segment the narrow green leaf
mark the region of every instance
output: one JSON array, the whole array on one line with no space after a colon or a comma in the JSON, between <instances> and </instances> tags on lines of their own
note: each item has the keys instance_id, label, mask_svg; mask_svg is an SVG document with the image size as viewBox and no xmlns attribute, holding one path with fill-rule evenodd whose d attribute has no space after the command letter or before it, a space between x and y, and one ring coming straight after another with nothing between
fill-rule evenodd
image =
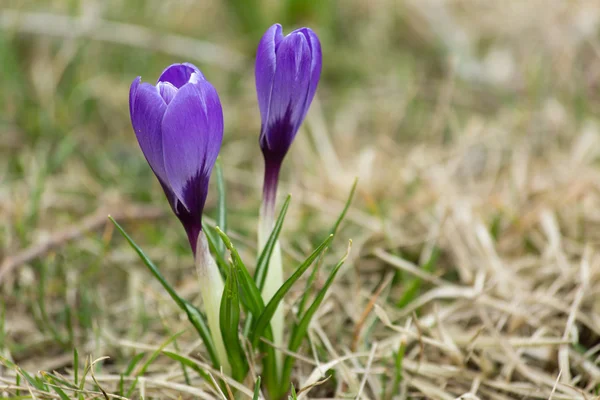
<instances>
[{"instance_id":1,"label":"narrow green leaf","mask_svg":"<svg viewBox=\"0 0 600 400\"><path fill-rule=\"evenodd\" d=\"M288 195L284 203L270 235L257 261L257 264L254 276L254 280L260 292L264 286L272 253L282 228L283 224L291 199L291 195Z\"/></svg>"},{"instance_id":2,"label":"narrow green leaf","mask_svg":"<svg viewBox=\"0 0 600 400\"><path fill-rule=\"evenodd\" d=\"M341 260L336 264L323 287L319 292L311 305L305 313L300 319L299 323L294 327L288 347L290 352L296 352L299 348L304 338L306 337L309 326L312 319L325 297L328 290L332 284L339 270L347 258L351 248L351 241L350 241L347 252ZM284 363L282 378L281 382L289 382L294 359L294 357L286 356Z\"/></svg>"},{"instance_id":3,"label":"narrow green leaf","mask_svg":"<svg viewBox=\"0 0 600 400\"><path fill-rule=\"evenodd\" d=\"M77 349L74 346L73 351L73 361L74 377L74 381L75 385L78 385L79 364L79 357Z\"/></svg>"},{"instance_id":4,"label":"narrow green leaf","mask_svg":"<svg viewBox=\"0 0 600 400\"><path fill-rule=\"evenodd\" d=\"M222 242L215 233L215 228L208 225L203 219L202 224L202 229L207 239L211 251L215 256L215 260L220 271L222 278L226 279L228 271L228 264L224 257L224 254L221 254L218 250L218 244L221 244Z\"/></svg>"},{"instance_id":5,"label":"narrow green leaf","mask_svg":"<svg viewBox=\"0 0 600 400\"><path fill-rule=\"evenodd\" d=\"M403 308L413 301L419 294L422 283L422 278L415 277L410 280L406 285L402 296L395 305L399 308ZM423 271L427 272L431 272L434 268L436 264L439 257L439 248L434 248L428 260L422 267Z\"/></svg>"},{"instance_id":6,"label":"narrow green leaf","mask_svg":"<svg viewBox=\"0 0 600 400\"><path fill-rule=\"evenodd\" d=\"M185 357L179 354L164 350L163 349L162 354L190 368L196 372L208 383L212 384L212 380L207 372L203 369L193 360Z\"/></svg>"},{"instance_id":7,"label":"narrow green leaf","mask_svg":"<svg viewBox=\"0 0 600 400\"><path fill-rule=\"evenodd\" d=\"M357 179L356 177L351 188L351 190L347 199L344 207L333 228L331 232L331 234L336 234L347 213L352 202L354 197L358 181L358 177Z\"/></svg>"},{"instance_id":8,"label":"narrow green leaf","mask_svg":"<svg viewBox=\"0 0 600 400\"><path fill-rule=\"evenodd\" d=\"M240 296L249 312L255 315L260 315L264 309L264 303L259 290L240 257L238 252L227 235L218 227L214 228L231 253L234 267L238 275L238 282L245 296Z\"/></svg>"},{"instance_id":9,"label":"narrow green leaf","mask_svg":"<svg viewBox=\"0 0 600 400\"><path fill-rule=\"evenodd\" d=\"M125 376L129 376L133 371L140 360L144 357L146 353L145 352L141 352L141 353L136 354L130 361L124 373Z\"/></svg>"},{"instance_id":10,"label":"narrow green leaf","mask_svg":"<svg viewBox=\"0 0 600 400\"><path fill-rule=\"evenodd\" d=\"M256 347L260 337L268 326L279 304L294 284L312 264L315 260L333 240L333 235L330 235L320 246L315 249L311 255L297 268L290 278L285 281L284 283L273 296L259 317L253 330L250 336L250 340L253 346Z\"/></svg>"},{"instance_id":11,"label":"narrow green leaf","mask_svg":"<svg viewBox=\"0 0 600 400\"><path fill-rule=\"evenodd\" d=\"M290 396L287 398L290 400L297 400L297 394L295 388L295 387L293 384L291 385Z\"/></svg>"},{"instance_id":12,"label":"narrow green leaf","mask_svg":"<svg viewBox=\"0 0 600 400\"><path fill-rule=\"evenodd\" d=\"M311 290L309 290L312 286L316 278L322 259L322 255L317 264L317 267L313 269L306 283L304 293L300 300L298 304L298 308L297 315L302 315L304 311L304 308L311 294ZM354 198L355 193L358 181L358 178L355 178L349 194L346 201L343 209L336 221L330 232L331 234L335 235L344 219Z\"/></svg>"},{"instance_id":13,"label":"narrow green leaf","mask_svg":"<svg viewBox=\"0 0 600 400\"><path fill-rule=\"evenodd\" d=\"M144 375L147 369L156 358L162 353L164 348L173 341L185 331L180 331L167 339L154 351L142 366L135 376L137 378L133 382L125 397L130 397L134 391L137 385L139 377Z\"/></svg>"},{"instance_id":14,"label":"narrow green leaf","mask_svg":"<svg viewBox=\"0 0 600 400\"><path fill-rule=\"evenodd\" d=\"M202 339L205 345L210 358L213 364L216 368L220 365L205 317L198 309L187 301L181 298L166 280L154 264L145 254L142 250L125 231L117 221L110 215L109 218L110 219L137 254L152 274L161 284L176 304L185 312L188 318Z\"/></svg>"},{"instance_id":15,"label":"narrow green leaf","mask_svg":"<svg viewBox=\"0 0 600 400\"><path fill-rule=\"evenodd\" d=\"M12 362L6 358L0 356L0 363L4 364L6 367L16 370L17 374L22 376L33 386L38 390L47 391L46 386L44 382L33 377L28 373Z\"/></svg>"},{"instance_id":16,"label":"narrow green leaf","mask_svg":"<svg viewBox=\"0 0 600 400\"><path fill-rule=\"evenodd\" d=\"M259 400L260 396L261 377L259 375L256 380L255 385L253 397L253 400Z\"/></svg>"},{"instance_id":17,"label":"narrow green leaf","mask_svg":"<svg viewBox=\"0 0 600 400\"><path fill-rule=\"evenodd\" d=\"M218 196L216 225L220 227L224 232L227 232L227 222L226 199L225 185L222 164L221 159L222 158L218 157L215 165L217 186ZM225 251L225 247L223 242L219 241L217 245L217 251L219 255L224 256Z\"/></svg>"},{"instance_id":18,"label":"narrow green leaf","mask_svg":"<svg viewBox=\"0 0 600 400\"><path fill-rule=\"evenodd\" d=\"M248 368L247 364L245 363L243 350L238 335L240 315L240 310L239 289L237 275L237 271L231 266L225 285L220 307L220 325L222 337L227 350L228 359L232 368L232 376L239 381L243 380L247 372Z\"/></svg>"},{"instance_id":19,"label":"narrow green leaf","mask_svg":"<svg viewBox=\"0 0 600 400\"><path fill-rule=\"evenodd\" d=\"M392 388L392 396L397 393L399 393L400 388L400 384L403 378L402 370L403 362L404 357L406 348L406 344L405 340L402 340L399 347L398 351L395 355L394 381Z\"/></svg>"},{"instance_id":20,"label":"narrow green leaf","mask_svg":"<svg viewBox=\"0 0 600 400\"><path fill-rule=\"evenodd\" d=\"M150 356L142 366L136 375L137 376L143 376L146 371L151 364L159 355L163 350L165 348L178 337L186 331L181 331L176 333L170 337L165 340Z\"/></svg>"},{"instance_id":21,"label":"narrow green leaf","mask_svg":"<svg viewBox=\"0 0 600 400\"><path fill-rule=\"evenodd\" d=\"M220 364L212 338L211 334L206 321L206 317L202 314L200 310L186 300L184 300L185 309L188 319L192 324L203 341L207 349L211 362L215 368L219 368Z\"/></svg>"},{"instance_id":22,"label":"narrow green leaf","mask_svg":"<svg viewBox=\"0 0 600 400\"><path fill-rule=\"evenodd\" d=\"M45 378L49 383L53 390L57 393L61 400L70 400L69 396L57 385L51 377L47 376Z\"/></svg>"}]
</instances>

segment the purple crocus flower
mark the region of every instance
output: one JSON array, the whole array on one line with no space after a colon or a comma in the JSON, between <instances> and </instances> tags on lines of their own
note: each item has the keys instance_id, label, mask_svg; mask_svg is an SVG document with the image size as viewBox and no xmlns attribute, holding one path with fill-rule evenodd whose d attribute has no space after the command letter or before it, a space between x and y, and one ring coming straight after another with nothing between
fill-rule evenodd
<instances>
[{"instance_id":1,"label":"purple crocus flower","mask_svg":"<svg viewBox=\"0 0 600 400\"><path fill-rule=\"evenodd\" d=\"M260 138L260 144L265 160L265 201L274 203L280 166L297 132L307 113L316 91L322 67L322 57L320 41L314 32L308 28L300 28L283 37L281 24L275 24L268 29L261 39L257 51L255 71L255 81L262 122Z\"/></svg>"},{"instance_id":2,"label":"purple crocus flower","mask_svg":"<svg viewBox=\"0 0 600 400\"><path fill-rule=\"evenodd\" d=\"M137 77L133 82L130 89L130 114L132 125L143 153L162 187L173 211L180 220L186 230L191 247L195 255L198 236L201 230L202 213L206 200L210 175L221 146L223 135L223 115L220 101L216 90L204 77L198 68L190 63L171 65L165 69L159 78L156 85L141 82L141 77Z\"/></svg>"}]
</instances>

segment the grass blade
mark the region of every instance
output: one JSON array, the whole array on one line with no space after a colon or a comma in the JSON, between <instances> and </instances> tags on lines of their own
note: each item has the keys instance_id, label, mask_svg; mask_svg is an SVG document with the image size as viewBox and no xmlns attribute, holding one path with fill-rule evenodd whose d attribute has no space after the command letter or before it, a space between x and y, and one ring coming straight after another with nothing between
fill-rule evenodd
<instances>
[{"instance_id":1,"label":"grass blade","mask_svg":"<svg viewBox=\"0 0 600 400\"><path fill-rule=\"evenodd\" d=\"M179 354L164 350L163 349L162 354L172 359L173 360L182 364L196 372L207 382L210 383L212 382L209 374L204 370L193 360L185 357Z\"/></svg>"},{"instance_id":2,"label":"grass blade","mask_svg":"<svg viewBox=\"0 0 600 400\"><path fill-rule=\"evenodd\" d=\"M152 274L161 284L176 304L185 312L188 318L202 339L207 349L210 358L213 364L216 368L220 365L205 317L196 307L180 297L167 281L154 264L145 254L142 250L125 231L117 221L111 215L108 217L134 250Z\"/></svg>"},{"instance_id":3,"label":"grass blade","mask_svg":"<svg viewBox=\"0 0 600 400\"><path fill-rule=\"evenodd\" d=\"M321 244L313 252L295 271L290 278L286 280L266 306L264 311L260 315L250 337L250 340L254 348L258 344L258 340L268 326L279 304L294 284L312 264L331 242L333 239L333 235L331 235Z\"/></svg>"},{"instance_id":4,"label":"grass blade","mask_svg":"<svg viewBox=\"0 0 600 400\"><path fill-rule=\"evenodd\" d=\"M262 292L267 275L269 262L274 248L279 236L291 199L291 195L288 195L284 203L270 235L257 261L257 264L254 276L254 280L260 292Z\"/></svg>"},{"instance_id":5,"label":"grass blade","mask_svg":"<svg viewBox=\"0 0 600 400\"><path fill-rule=\"evenodd\" d=\"M355 179L352 186L344 207L335 224L331 232L331 234L335 235L345 217L354 198L358 181L358 178L355 178Z\"/></svg>"},{"instance_id":6,"label":"grass blade","mask_svg":"<svg viewBox=\"0 0 600 400\"><path fill-rule=\"evenodd\" d=\"M225 283L224 292L221 299L220 310L220 324L221 332L227 351L228 359L232 368L232 374L233 378L239 381L243 380L247 372L248 367L245 361L242 347L240 343L238 332L239 328L240 312L239 286L236 270L232 266Z\"/></svg>"},{"instance_id":7,"label":"grass blade","mask_svg":"<svg viewBox=\"0 0 600 400\"><path fill-rule=\"evenodd\" d=\"M346 253L333 269L323 287L319 292L311 305L300 319L299 323L294 327L288 347L289 351L296 352L299 348L303 340L307 334L308 328L313 317L324 299L327 292L334 280L341 267L344 263L348 256L350 251L352 242L350 241L347 252ZM290 356L286 356L284 363L283 373L281 382L289 382L294 359Z\"/></svg>"},{"instance_id":8,"label":"grass blade","mask_svg":"<svg viewBox=\"0 0 600 400\"><path fill-rule=\"evenodd\" d=\"M262 377L258 376L256 381L255 384L254 392L253 396L253 400L259 400L260 398L260 394L261 378Z\"/></svg>"},{"instance_id":9,"label":"grass blade","mask_svg":"<svg viewBox=\"0 0 600 400\"><path fill-rule=\"evenodd\" d=\"M218 157L215 166L218 196L217 211L216 225L220 227L224 232L227 232L227 221L226 200L225 185L222 164L221 159L222 158ZM217 244L217 251L220 256L223 257L225 252L225 246L223 242L219 241Z\"/></svg>"},{"instance_id":10,"label":"grass blade","mask_svg":"<svg viewBox=\"0 0 600 400\"><path fill-rule=\"evenodd\" d=\"M215 229L227 248L231 253L234 267L238 277L239 284L245 296L240 296L249 312L255 315L260 315L264 310L265 306L259 290L240 257L238 252L227 235L217 226Z\"/></svg>"},{"instance_id":11,"label":"grass blade","mask_svg":"<svg viewBox=\"0 0 600 400\"><path fill-rule=\"evenodd\" d=\"M349 194L346 201L343 209L336 221L330 232L333 236L336 234L347 213L352 202L354 198L358 181L358 178L355 178ZM310 276L306 283L304 294L300 300L298 304L298 308L297 315L301 315L304 311L304 308L309 297L311 292L309 289L313 284L316 278L319 267L320 261L316 268L313 269Z\"/></svg>"}]
</instances>

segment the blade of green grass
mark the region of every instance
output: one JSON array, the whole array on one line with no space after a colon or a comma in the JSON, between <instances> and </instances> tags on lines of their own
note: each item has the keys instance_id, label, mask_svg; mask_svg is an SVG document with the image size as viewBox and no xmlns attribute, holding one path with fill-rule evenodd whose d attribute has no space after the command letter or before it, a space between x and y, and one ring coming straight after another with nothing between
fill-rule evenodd
<instances>
[{"instance_id":1,"label":"blade of green grass","mask_svg":"<svg viewBox=\"0 0 600 400\"><path fill-rule=\"evenodd\" d=\"M331 232L331 234L336 234L347 213L352 202L354 198L357 186L358 180L358 178L355 178L349 194L343 209L336 222Z\"/></svg>"},{"instance_id":2,"label":"blade of green grass","mask_svg":"<svg viewBox=\"0 0 600 400\"><path fill-rule=\"evenodd\" d=\"M255 385L253 397L253 400L259 400L260 396L261 377L259 375L256 380Z\"/></svg>"},{"instance_id":3,"label":"blade of green grass","mask_svg":"<svg viewBox=\"0 0 600 400\"><path fill-rule=\"evenodd\" d=\"M222 164L221 159L222 158L218 157L215 166L218 196L217 211L216 225L220 227L224 232L227 232L227 219L226 200L225 185ZM217 251L220 256L223 257L225 252L225 244L220 240L217 244Z\"/></svg>"},{"instance_id":4,"label":"blade of green grass","mask_svg":"<svg viewBox=\"0 0 600 400\"><path fill-rule=\"evenodd\" d=\"M422 285L422 279L417 277L412 279L407 283L402 296L395 305L399 308L404 308L410 303L419 295L420 289ZM440 254L439 250L436 246L432 252L428 260L421 268L426 272L432 272L434 269Z\"/></svg>"},{"instance_id":5,"label":"blade of green grass","mask_svg":"<svg viewBox=\"0 0 600 400\"><path fill-rule=\"evenodd\" d=\"M282 207L278 217L275 223L272 231L257 261L257 264L254 276L254 280L259 290L262 291L267 275L269 262L274 248L280 234L287 211L292 197L288 195Z\"/></svg>"},{"instance_id":6,"label":"blade of green grass","mask_svg":"<svg viewBox=\"0 0 600 400\"><path fill-rule=\"evenodd\" d=\"M224 257L224 254L221 254L218 249L218 244L221 244L222 242L218 237L215 232L215 228L210 226L203 220L202 223L202 229L208 241L210 250L215 256L215 260L220 271L222 278L226 279L228 271L228 264Z\"/></svg>"},{"instance_id":7,"label":"blade of green grass","mask_svg":"<svg viewBox=\"0 0 600 400\"><path fill-rule=\"evenodd\" d=\"M347 213L354 198L358 182L358 178L355 178L349 194L345 203L344 207L341 212L333 226L330 232L333 236L336 234ZM300 315L304 312L304 308L308 300L311 293L310 287L311 288L316 278L317 274L319 270L320 260L318 261L317 267L313 269L306 283L304 294L301 298L298 304L298 310L296 314Z\"/></svg>"},{"instance_id":8,"label":"blade of green grass","mask_svg":"<svg viewBox=\"0 0 600 400\"><path fill-rule=\"evenodd\" d=\"M194 306L179 296L166 280L154 264L145 254L142 250L116 221L112 216L108 216L109 220L110 219L137 254L152 274L161 284L173 300L182 310L186 312L188 319L196 329L203 341L205 345L210 358L213 364L217 369L220 364L214 346L206 320L202 313Z\"/></svg>"},{"instance_id":9,"label":"blade of green grass","mask_svg":"<svg viewBox=\"0 0 600 400\"><path fill-rule=\"evenodd\" d=\"M221 332L227 351L228 359L232 368L232 375L235 380L242 381L247 372L248 368L238 334L239 327L240 311L239 286L237 276L237 271L231 266L225 285L220 307L220 324Z\"/></svg>"},{"instance_id":10,"label":"blade of green grass","mask_svg":"<svg viewBox=\"0 0 600 400\"><path fill-rule=\"evenodd\" d=\"M260 315L250 336L250 340L253 346L256 347L260 337L268 326L279 304L283 299L283 298L289 291L293 285L304 273L312 264L315 260L325 249L329 245L333 239L333 235L330 235L320 246L315 249L311 255L297 268L290 278L285 281L266 306L264 311Z\"/></svg>"},{"instance_id":11,"label":"blade of green grass","mask_svg":"<svg viewBox=\"0 0 600 400\"><path fill-rule=\"evenodd\" d=\"M204 370L193 360L185 357L179 354L164 350L163 349L162 354L172 359L173 360L182 364L196 372L207 382L212 385L212 381L209 374Z\"/></svg>"},{"instance_id":12,"label":"blade of green grass","mask_svg":"<svg viewBox=\"0 0 600 400\"><path fill-rule=\"evenodd\" d=\"M145 352L141 352L141 353L136 354L130 361L124 373L125 376L129 376L133 371L137 365L138 363L146 354Z\"/></svg>"},{"instance_id":13,"label":"blade of green grass","mask_svg":"<svg viewBox=\"0 0 600 400\"><path fill-rule=\"evenodd\" d=\"M214 228L231 253L234 268L238 274L238 281L245 296L240 296L245 302L244 306L248 309L249 312L255 315L260 315L264 310L264 302L257 286L255 282L250 275L245 265L241 259L238 252L227 235L218 227Z\"/></svg>"},{"instance_id":14,"label":"blade of green grass","mask_svg":"<svg viewBox=\"0 0 600 400\"><path fill-rule=\"evenodd\" d=\"M178 337L186 331L180 331L167 339L153 352L145 362L140 369L135 375L136 379L134 380L125 397L131 397L131 396L135 389L139 380L137 378L143 375L151 364L163 351L166 346L172 342Z\"/></svg>"},{"instance_id":15,"label":"blade of green grass","mask_svg":"<svg viewBox=\"0 0 600 400\"><path fill-rule=\"evenodd\" d=\"M299 348L304 338L306 337L310 323L313 317L323 301L328 290L332 284L339 270L347 258L351 249L352 242L350 240L347 252L346 253L333 269L323 287L319 292L311 305L300 319L299 323L293 328L290 341L287 349L291 352L296 352ZM288 355L285 358L281 382L290 382L290 378L294 360L294 358ZM284 388L284 394L286 389Z\"/></svg>"}]
</instances>

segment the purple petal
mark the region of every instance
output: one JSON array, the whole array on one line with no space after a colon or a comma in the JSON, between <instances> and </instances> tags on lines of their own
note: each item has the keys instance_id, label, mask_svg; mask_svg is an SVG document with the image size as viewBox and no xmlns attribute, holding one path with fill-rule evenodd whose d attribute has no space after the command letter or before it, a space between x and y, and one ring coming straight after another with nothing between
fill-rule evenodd
<instances>
[{"instance_id":1,"label":"purple petal","mask_svg":"<svg viewBox=\"0 0 600 400\"><path fill-rule=\"evenodd\" d=\"M131 114L132 125L142 151L153 171L162 182L167 182L163 156L161 127L161 123L167 107L157 88L147 83L140 83L135 92L132 100L130 100Z\"/></svg>"},{"instance_id":2,"label":"purple petal","mask_svg":"<svg viewBox=\"0 0 600 400\"><path fill-rule=\"evenodd\" d=\"M200 219L206 198L209 178L221 145L223 134L223 116L220 102L216 90L208 81L201 81L184 85L177 93L169 105L162 121L162 141L166 174L170 186L179 200L188 211Z\"/></svg>"},{"instance_id":3,"label":"purple petal","mask_svg":"<svg viewBox=\"0 0 600 400\"><path fill-rule=\"evenodd\" d=\"M315 95L320 78L322 67L322 53L320 41L315 33L309 28L302 28L298 30L304 34L308 42L311 52L312 59L311 62L311 70L309 91L307 96L303 118L303 120Z\"/></svg>"},{"instance_id":4,"label":"purple petal","mask_svg":"<svg viewBox=\"0 0 600 400\"><path fill-rule=\"evenodd\" d=\"M308 42L302 33L294 33L285 37L277 49L277 66L274 78L267 121L262 134L266 136L262 139L272 151L287 151L304 117L306 101L310 83L311 52Z\"/></svg>"},{"instance_id":5,"label":"purple petal","mask_svg":"<svg viewBox=\"0 0 600 400\"><path fill-rule=\"evenodd\" d=\"M255 71L255 81L260 112L263 123L266 121L270 99L272 86L276 67L276 47L283 39L282 28L280 24L275 24L268 29L261 39L259 43L256 56Z\"/></svg>"},{"instance_id":6,"label":"purple petal","mask_svg":"<svg viewBox=\"0 0 600 400\"><path fill-rule=\"evenodd\" d=\"M157 83L162 82L168 82L172 84L175 88L179 89L184 85L189 82L191 76L194 73L198 74L201 79L204 80L204 77L198 68L192 64L188 63L184 63L180 64L175 64L171 65L164 70L158 79Z\"/></svg>"},{"instance_id":7,"label":"purple petal","mask_svg":"<svg viewBox=\"0 0 600 400\"><path fill-rule=\"evenodd\" d=\"M130 117L133 121L133 108L134 106L136 93L138 88L141 81L141 77L139 75L132 83L130 87L129 98Z\"/></svg>"},{"instance_id":8,"label":"purple petal","mask_svg":"<svg viewBox=\"0 0 600 400\"><path fill-rule=\"evenodd\" d=\"M169 104L175 95L177 93L178 89L174 87L171 83L167 82L159 82L156 86L159 92L159 93L167 105Z\"/></svg>"}]
</instances>

